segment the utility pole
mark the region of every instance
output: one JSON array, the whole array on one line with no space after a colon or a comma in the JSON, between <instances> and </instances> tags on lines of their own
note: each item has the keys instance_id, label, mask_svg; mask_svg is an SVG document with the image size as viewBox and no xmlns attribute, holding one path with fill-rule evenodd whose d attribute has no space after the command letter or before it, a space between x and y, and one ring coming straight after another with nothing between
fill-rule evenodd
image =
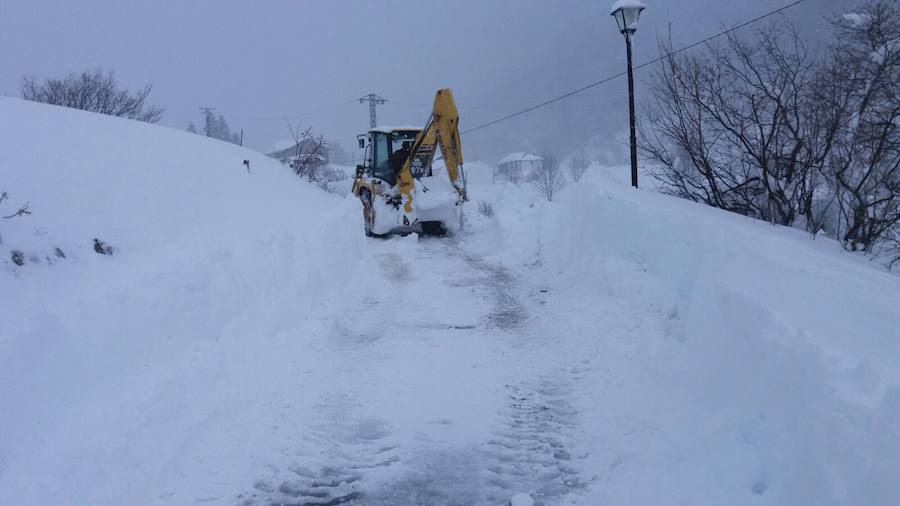
<instances>
[{"instance_id":1,"label":"utility pole","mask_svg":"<svg viewBox=\"0 0 900 506\"><path fill-rule=\"evenodd\" d=\"M205 117L205 134L207 137L211 137L213 116L212 113L216 108L212 107L201 107L199 108Z\"/></svg>"},{"instance_id":2,"label":"utility pole","mask_svg":"<svg viewBox=\"0 0 900 506\"><path fill-rule=\"evenodd\" d=\"M369 103L370 121L370 128L374 128L377 126L376 111L376 105L380 105L386 103L387 101L373 92L358 99L361 104L367 102Z\"/></svg>"}]
</instances>

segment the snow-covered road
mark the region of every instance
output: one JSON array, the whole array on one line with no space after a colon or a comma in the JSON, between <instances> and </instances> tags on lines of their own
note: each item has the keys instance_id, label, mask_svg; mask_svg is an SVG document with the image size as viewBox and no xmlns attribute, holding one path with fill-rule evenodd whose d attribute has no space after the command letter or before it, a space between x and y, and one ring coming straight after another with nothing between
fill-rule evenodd
<instances>
[{"instance_id":1,"label":"snow-covered road","mask_svg":"<svg viewBox=\"0 0 900 506\"><path fill-rule=\"evenodd\" d=\"M567 368L545 358L554 349L553 336L543 335L531 320L546 293L533 288L518 275L467 250L458 238L420 239L409 237L386 240L370 239L354 284L349 286L340 311L330 315L322 336L306 336L319 355L305 374L310 382L327 385L316 397L316 408L302 419L284 421L296 431L296 441L285 450L285 460L252 483L240 498L241 504L339 504L356 500L361 504L505 504L514 493L528 492L539 502L557 500L584 485L573 435L580 430L578 411L571 402L572 384L578 380L577 367ZM291 395L304 396L301 386Z\"/></svg>"}]
</instances>

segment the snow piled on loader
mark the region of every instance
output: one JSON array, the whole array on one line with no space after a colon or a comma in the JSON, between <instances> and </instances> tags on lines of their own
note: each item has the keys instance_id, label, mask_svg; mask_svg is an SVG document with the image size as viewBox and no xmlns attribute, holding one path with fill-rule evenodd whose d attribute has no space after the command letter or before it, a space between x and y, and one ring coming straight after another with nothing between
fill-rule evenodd
<instances>
[{"instance_id":1,"label":"snow piled on loader","mask_svg":"<svg viewBox=\"0 0 900 506\"><path fill-rule=\"evenodd\" d=\"M229 144L166 128L4 98L0 100L0 184L10 197L0 212L29 200L34 214L0 223L0 504L32 505L201 504L510 504L731 504L900 504L896 481L900 460L900 279L822 239L621 184L627 168L592 169L548 204L530 188L470 179L464 230L446 239L365 239L358 199L331 194L302 181L275 160ZM111 256L95 253L94 238L113 249ZM24 252L23 267L10 261L13 250Z\"/></svg>"}]
</instances>

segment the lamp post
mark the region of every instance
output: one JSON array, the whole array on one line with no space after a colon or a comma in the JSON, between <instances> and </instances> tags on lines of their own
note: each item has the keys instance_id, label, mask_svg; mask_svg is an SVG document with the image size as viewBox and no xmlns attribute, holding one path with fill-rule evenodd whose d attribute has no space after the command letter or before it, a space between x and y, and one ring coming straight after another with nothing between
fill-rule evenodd
<instances>
[{"instance_id":1,"label":"lamp post","mask_svg":"<svg viewBox=\"0 0 900 506\"><path fill-rule=\"evenodd\" d=\"M629 98L630 132L631 170L632 187L638 188L637 157L633 77L631 37L636 31L640 15L645 6L640 0L619 0L612 6L610 15L614 17L620 31L624 35L626 42Z\"/></svg>"}]
</instances>

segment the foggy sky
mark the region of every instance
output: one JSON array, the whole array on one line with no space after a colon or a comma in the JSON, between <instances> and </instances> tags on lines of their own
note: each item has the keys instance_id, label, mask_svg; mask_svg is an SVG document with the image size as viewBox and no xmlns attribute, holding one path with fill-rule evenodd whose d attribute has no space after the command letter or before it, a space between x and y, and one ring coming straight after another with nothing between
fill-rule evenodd
<instances>
[{"instance_id":1,"label":"foggy sky","mask_svg":"<svg viewBox=\"0 0 900 506\"><path fill-rule=\"evenodd\" d=\"M121 82L133 89L152 82L151 103L167 109L161 124L182 129L191 121L201 126L200 106L216 107L236 130L244 127L247 146L265 151L276 141L290 138L284 115L296 125L310 126L355 155L355 136L368 130L368 108L354 99L374 91L390 101L378 109L380 124L424 124L436 89L452 87L459 106L463 130L625 70L625 46L608 11L613 0L424 1L256 0L0 0L0 93L18 97L18 82L25 73L47 78L96 67L115 70ZM520 150L555 152L563 155L593 138L618 150L627 121L627 81L618 79L580 95L522 117L462 137L467 158L494 162L505 152ZM789 0L704 1L700 0L648 0L635 41L635 63L657 56L656 42L671 25L675 46L689 43L782 5ZM808 0L783 16L804 26L811 37L824 37L826 16L840 3L835 0ZM638 102L649 71L637 72Z\"/></svg>"}]
</instances>

